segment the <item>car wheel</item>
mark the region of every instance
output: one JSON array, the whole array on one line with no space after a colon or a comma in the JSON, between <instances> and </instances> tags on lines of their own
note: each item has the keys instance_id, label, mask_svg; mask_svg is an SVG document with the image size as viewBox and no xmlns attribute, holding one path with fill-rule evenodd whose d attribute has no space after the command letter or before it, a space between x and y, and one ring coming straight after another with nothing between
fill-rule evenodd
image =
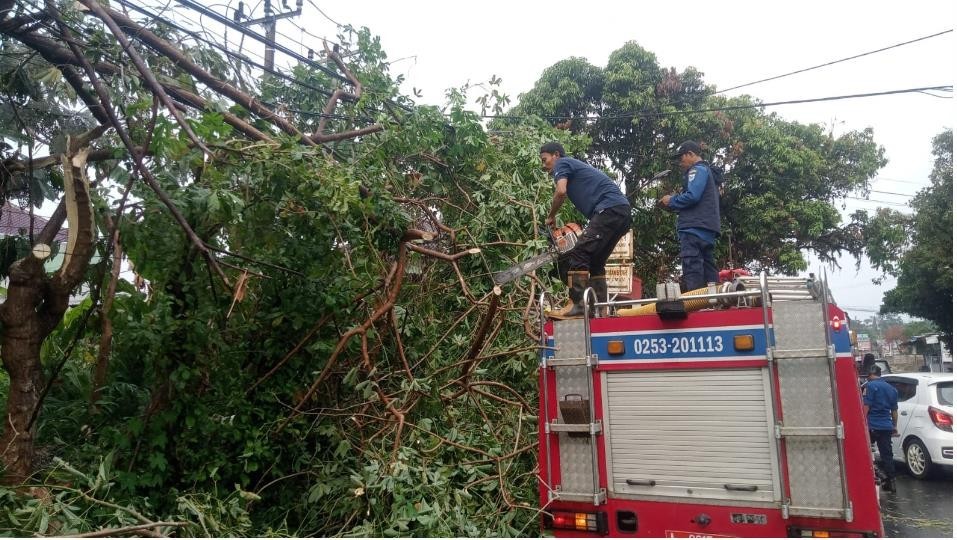
<instances>
[{"instance_id":1,"label":"car wheel","mask_svg":"<svg viewBox=\"0 0 957 540\"><path fill-rule=\"evenodd\" d=\"M933 464L926 446L917 438L911 438L904 444L904 454L905 462L908 472L914 477L918 479L925 479L929 477L933 470Z\"/></svg>"}]
</instances>

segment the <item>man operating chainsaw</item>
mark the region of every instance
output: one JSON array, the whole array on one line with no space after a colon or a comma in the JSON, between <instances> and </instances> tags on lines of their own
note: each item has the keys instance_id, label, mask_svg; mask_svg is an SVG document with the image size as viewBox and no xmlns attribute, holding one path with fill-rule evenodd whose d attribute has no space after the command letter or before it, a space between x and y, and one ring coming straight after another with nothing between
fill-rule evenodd
<instances>
[{"instance_id":1,"label":"man operating chainsaw","mask_svg":"<svg viewBox=\"0 0 957 540\"><path fill-rule=\"evenodd\" d=\"M569 289L569 303L559 310L549 312L548 317L563 319L582 317L584 313L583 300L585 291L589 286L593 288L599 301L607 301L607 285L605 273L605 264L619 239L626 234L631 225L631 208L628 201L619 188L606 174L579 160L566 156L563 146L557 142L548 142L540 148L540 157L543 168L552 174L555 184L553 199L545 224L550 228L554 227L555 218L566 198L589 220L580 238L571 251L566 255L569 267L567 282Z\"/></svg>"}]
</instances>

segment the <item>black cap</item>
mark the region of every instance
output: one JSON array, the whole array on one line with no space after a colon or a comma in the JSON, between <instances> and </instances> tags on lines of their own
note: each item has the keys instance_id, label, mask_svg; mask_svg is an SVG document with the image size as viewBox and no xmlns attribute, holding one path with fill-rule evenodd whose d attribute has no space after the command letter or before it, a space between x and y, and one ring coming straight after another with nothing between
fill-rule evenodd
<instances>
[{"instance_id":1,"label":"black cap","mask_svg":"<svg viewBox=\"0 0 957 540\"><path fill-rule=\"evenodd\" d=\"M702 151L700 145L693 141L689 140L681 143L673 153L671 154L670 159L674 160L679 158L686 153L692 152L700 156Z\"/></svg>"},{"instance_id":2,"label":"black cap","mask_svg":"<svg viewBox=\"0 0 957 540\"><path fill-rule=\"evenodd\" d=\"M880 377L882 373L881 367L876 364L874 364L868 367L868 375L876 375L874 376Z\"/></svg>"}]
</instances>

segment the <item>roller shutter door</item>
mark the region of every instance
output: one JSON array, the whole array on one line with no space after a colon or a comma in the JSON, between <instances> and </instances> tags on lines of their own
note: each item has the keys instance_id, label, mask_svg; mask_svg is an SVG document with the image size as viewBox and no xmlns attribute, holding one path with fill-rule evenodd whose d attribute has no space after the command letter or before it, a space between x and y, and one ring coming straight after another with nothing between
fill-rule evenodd
<instances>
[{"instance_id":1,"label":"roller shutter door","mask_svg":"<svg viewBox=\"0 0 957 540\"><path fill-rule=\"evenodd\" d=\"M776 501L780 490L773 441L770 389L766 369L721 369L708 371L660 371L606 372L604 380L606 401L607 449L609 457L610 490L617 494L743 501Z\"/></svg>"}]
</instances>

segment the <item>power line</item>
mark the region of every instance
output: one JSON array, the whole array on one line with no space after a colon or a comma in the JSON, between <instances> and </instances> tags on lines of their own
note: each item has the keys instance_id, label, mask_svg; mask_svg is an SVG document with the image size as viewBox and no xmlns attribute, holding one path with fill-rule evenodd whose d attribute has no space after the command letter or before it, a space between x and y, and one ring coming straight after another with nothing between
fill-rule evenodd
<instances>
[{"instance_id":1,"label":"power line","mask_svg":"<svg viewBox=\"0 0 957 540\"><path fill-rule=\"evenodd\" d=\"M953 99L953 96L943 96L935 94L928 92L918 92L920 93L928 96L933 97L940 99Z\"/></svg>"},{"instance_id":2,"label":"power line","mask_svg":"<svg viewBox=\"0 0 957 540\"><path fill-rule=\"evenodd\" d=\"M327 15L317 6L313 0L308 0L309 4L318 11L321 15L334 24L338 27L342 27L345 26L341 24L332 19Z\"/></svg>"},{"instance_id":3,"label":"power line","mask_svg":"<svg viewBox=\"0 0 957 540\"><path fill-rule=\"evenodd\" d=\"M775 76L731 87L714 92L717 94L765 82L782 78L847 61L882 52L895 48L940 36L954 31L952 28L944 31L910 40L863 53L818 65ZM933 96L937 98L942 96Z\"/></svg>"},{"instance_id":4,"label":"power line","mask_svg":"<svg viewBox=\"0 0 957 540\"><path fill-rule=\"evenodd\" d=\"M902 196L909 197L913 197L916 195L914 194L907 194L901 193L891 192L876 190L872 190L869 192L874 193L886 195Z\"/></svg>"},{"instance_id":5,"label":"power line","mask_svg":"<svg viewBox=\"0 0 957 540\"><path fill-rule=\"evenodd\" d=\"M856 307L842 306L842 309L846 311L858 312L879 313L880 309L871 307Z\"/></svg>"},{"instance_id":6,"label":"power line","mask_svg":"<svg viewBox=\"0 0 957 540\"><path fill-rule=\"evenodd\" d=\"M264 65L254 61L243 55L233 52L227 47L214 42L198 35L199 33L185 28L165 18L150 12L146 9L131 3L127 0L118 0L121 4L163 23L215 48L222 51L229 56L249 65L259 68L265 72L291 82L302 87L322 94L328 97L332 94L330 91L310 85L274 69L269 69Z\"/></svg>"},{"instance_id":7,"label":"power line","mask_svg":"<svg viewBox=\"0 0 957 540\"><path fill-rule=\"evenodd\" d=\"M571 118L577 120L604 120L638 118L647 118L667 116L674 116L761 108L784 105L799 104L883 96L919 92L927 90L936 90L952 92L952 85L939 85L941 86L924 87L876 92L794 100L710 108L679 111L659 112L631 113L608 115L588 115L574 118L567 116L538 116L546 120L565 120ZM513 119L518 120L528 118L537 115L479 115L480 118L493 119Z\"/></svg>"},{"instance_id":8,"label":"power line","mask_svg":"<svg viewBox=\"0 0 957 540\"><path fill-rule=\"evenodd\" d=\"M885 181L915 185L924 186L928 185L924 182L918 182L906 180L896 179L884 177L875 178L875 182L878 181Z\"/></svg>"},{"instance_id":9,"label":"power line","mask_svg":"<svg viewBox=\"0 0 957 540\"><path fill-rule=\"evenodd\" d=\"M236 30L261 42L271 46L276 50L284 53L303 64L310 66L342 82L352 84L349 79L335 71L315 61L305 57L295 52L281 44L262 35L250 30L244 26L236 23L228 18L190 0L174 0L178 3L198 13L209 17L229 28ZM397 107L407 112L411 112L410 108L404 104L393 101L387 101L392 105ZM292 38L288 38L300 47L306 47L301 43Z\"/></svg>"},{"instance_id":10,"label":"power line","mask_svg":"<svg viewBox=\"0 0 957 540\"><path fill-rule=\"evenodd\" d=\"M207 44L244 63L261 69L265 72L309 90L317 92L327 97L332 95L330 91L308 84L274 69L269 69L265 66L231 50L224 46L200 36L198 32L187 29L159 15L155 14L140 6L131 3L127 0L118 0L121 4L191 36L200 41ZM319 117L340 120L354 120L343 115L327 114L322 112L308 111L286 107L286 111L313 117ZM275 109L283 104L263 102L267 106ZM363 120L372 120L367 117Z\"/></svg>"},{"instance_id":11,"label":"power line","mask_svg":"<svg viewBox=\"0 0 957 540\"><path fill-rule=\"evenodd\" d=\"M281 44L243 26L236 23L228 18L197 3L192 0L174 0L178 3L196 12L209 17L221 24L240 32L264 44L268 45L300 62L316 69L342 82L349 83L350 81L345 77L321 64L309 59Z\"/></svg>"},{"instance_id":12,"label":"power line","mask_svg":"<svg viewBox=\"0 0 957 540\"><path fill-rule=\"evenodd\" d=\"M845 199L865 202L869 202L877 204L885 204L893 206L905 207L909 207L909 205L905 203L886 201L871 199L856 197L844 196Z\"/></svg>"}]
</instances>

